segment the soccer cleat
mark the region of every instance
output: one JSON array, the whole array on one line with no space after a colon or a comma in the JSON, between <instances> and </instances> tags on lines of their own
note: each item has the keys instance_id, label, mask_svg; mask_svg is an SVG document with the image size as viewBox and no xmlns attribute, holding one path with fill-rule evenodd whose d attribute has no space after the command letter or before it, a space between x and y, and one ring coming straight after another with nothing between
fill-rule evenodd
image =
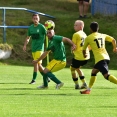
<instances>
[{"instance_id":1,"label":"soccer cleat","mask_svg":"<svg viewBox=\"0 0 117 117\"><path fill-rule=\"evenodd\" d=\"M75 89L80 89L79 85L77 84L75 84Z\"/></svg>"},{"instance_id":2,"label":"soccer cleat","mask_svg":"<svg viewBox=\"0 0 117 117\"><path fill-rule=\"evenodd\" d=\"M84 17L80 15L78 18L79 19L85 18Z\"/></svg>"},{"instance_id":3,"label":"soccer cleat","mask_svg":"<svg viewBox=\"0 0 117 117\"><path fill-rule=\"evenodd\" d=\"M28 84L35 84L35 81L33 80Z\"/></svg>"},{"instance_id":4,"label":"soccer cleat","mask_svg":"<svg viewBox=\"0 0 117 117\"><path fill-rule=\"evenodd\" d=\"M48 84L50 82L50 78L48 78Z\"/></svg>"},{"instance_id":5,"label":"soccer cleat","mask_svg":"<svg viewBox=\"0 0 117 117\"><path fill-rule=\"evenodd\" d=\"M48 87L46 87L43 85L36 87L39 89L48 89Z\"/></svg>"},{"instance_id":6,"label":"soccer cleat","mask_svg":"<svg viewBox=\"0 0 117 117\"><path fill-rule=\"evenodd\" d=\"M61 83L56 85L56 89L59 89L65 84L61 82Z\"/></svg>"},{"instance_id":7,"label":"soccer cleat","mask_svg":"<svg viewBox=\"0 0 117 117\"><path fill-rule=\"evenodd\" d=\"M83 85L79 88L83 89L87 89L87 84L86 83L82 84Z\"/></svg>"},{"instance_id":8,"label":"soccer cleat","mask_svg":"<svg viewBox=\"0 0 117 117\"><path fill-rule=\"evenodd\" d=\"M90 90L83 90L85 91L80 91L81 94L90 94Z\"/></svg>"}]
</instances>

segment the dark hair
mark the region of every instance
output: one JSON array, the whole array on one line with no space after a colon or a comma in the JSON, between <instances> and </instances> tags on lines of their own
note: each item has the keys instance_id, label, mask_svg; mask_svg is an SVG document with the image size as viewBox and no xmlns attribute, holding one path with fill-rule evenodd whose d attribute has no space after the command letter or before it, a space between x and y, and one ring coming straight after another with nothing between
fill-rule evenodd
<instances>
[{"instance_id":1,"label":"dark hair","mask_svg":"<svg viewBox=\"0 0 117 117\"><path fill-rule=\"evenodd\" d=\"M90 27L93 32L97 32L99 28L99 26L97 22L92 22L90 25Z\"/></svg>"},{"instance_id":2,"label":"dark hair","mask_svg":"<svg viewBox=\"0 0 117 117\"><path fill-rule=\"evenodd\" d=\"M39 16L39 14L35 13L31 16L33 17L34 16Z\"/></svg>"}]
</instances>

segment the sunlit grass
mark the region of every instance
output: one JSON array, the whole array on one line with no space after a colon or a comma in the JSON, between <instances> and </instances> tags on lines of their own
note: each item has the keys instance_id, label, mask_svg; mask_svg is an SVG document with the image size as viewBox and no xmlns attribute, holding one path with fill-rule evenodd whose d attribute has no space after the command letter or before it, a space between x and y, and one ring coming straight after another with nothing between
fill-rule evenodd
<instances>
[{"instance_id":1,"label":"sunlit grass","mask_svg":"<svg viewBox=\"0 0 117 117\"><path fill-rule=\"evenodd\" d=\"M0 66L0 109L1 107L0 116L3 117L28 117L42 117L40 116L47 117L74 117L78 116L87 117L116 117L117 115L117 110L116 112L117 105L116 101L117 95L117 86L104 79L100 73L99 72L97 80L94 85L94 86L90 95L81 95L78 90L74 90L74 84L71 78L70 70L68 69L64 69L60 71L55 73L56 76L63 82L64 82L64 86L59 90L55 90L55 83L51 81L49 84L49 89L47 90L38 90L37 87L38 86L42 84L42 78L40 74L38 74L38 76L37 81L35 85L32 85L28 84L30 81L32 77L32 73L33 67L11 66L6 65L4 66ZM83 69L84 74L85 72L87 83L89 82L91 69ZM117 72L113 70L109 71L116 76L117 76ZM80 80L79 83L81 84Z\"/></svg>"}]
</instances>

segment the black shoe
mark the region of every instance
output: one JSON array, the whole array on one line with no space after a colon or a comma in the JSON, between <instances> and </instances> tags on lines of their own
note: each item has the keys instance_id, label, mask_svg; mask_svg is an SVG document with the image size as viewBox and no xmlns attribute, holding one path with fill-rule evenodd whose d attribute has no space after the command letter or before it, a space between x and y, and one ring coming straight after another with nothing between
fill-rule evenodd
<instances>
[{"instance_id":1,"label":"black shoe","mask_svg":"<svg viewBox=\"0 0 117 117\"><path fill-rule=\"evenodd\" d=\"M35 81L33 80L28 84L35 84Z\"/></svg>"},{"instance_id":2,"label":"black shoe","mask_svg":"<svg viewBox=\"0 0 117 117\"><path fill-rule=\"evenodd\" d=\"M78 19L80 19L84 18L84 17L80 15Z\"/></svg>"},{"instance_id":3,"label":"black shoe","mask_svg":"<svg viewBox=\"0 0 117 117\"><path fill-rule=\"evenodd\" d=\"M84 18L88 18L87 15L84 15L83 19Z\"/></svg>"}]
</instances>

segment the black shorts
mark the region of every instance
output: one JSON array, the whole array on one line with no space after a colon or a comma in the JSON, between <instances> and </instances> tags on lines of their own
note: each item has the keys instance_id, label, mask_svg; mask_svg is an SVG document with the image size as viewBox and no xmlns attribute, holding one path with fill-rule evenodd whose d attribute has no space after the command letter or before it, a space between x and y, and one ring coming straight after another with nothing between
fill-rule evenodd
<instances>
[{"instance_id":1,"label":"black shorts","mask_svg":"<svg viewBox=\"0 0 117 117\"><path fill-rule=\"evenodd\" d=\"M94 68L99 70L103 75L107 73L108 73L108 68L109 60L103 60L99 61L99 62L95 64Z\"/></svg>"},{"instance_id":2,"label":"black shorts","mask_svg":"<svg viewBox=\"0 0 117 117\"><path fill-rule=\"evenodd\" d=\"M78 1L82 1L89 2L91 0L76 0Z\"/></svg>"},{"instance_id":3,"label":"black shorts","mask_svg":"<svg viewBox=\"0 0 117 117\"><path fill-rule=\"evenodd\" d=\"M84 65L87 64L88 60L84 60L80 61L82 60L77 60L73 58L72 61L71 67L75 68L79 68Z\"/></svg>"}]
</instances>

